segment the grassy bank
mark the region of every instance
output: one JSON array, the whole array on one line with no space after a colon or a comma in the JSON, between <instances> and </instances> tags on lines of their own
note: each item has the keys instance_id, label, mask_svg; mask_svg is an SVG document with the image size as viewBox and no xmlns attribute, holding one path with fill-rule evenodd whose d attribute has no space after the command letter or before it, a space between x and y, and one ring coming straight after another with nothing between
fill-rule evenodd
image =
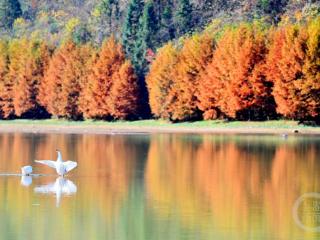
<instances>
[{"instance_id":1,"label":"grassy bank","mask_svg":"<svg viewBox=\"0 0 320 240\"><path fill-rule=\"evenodd\" d=\"M314 127L302 125L299 125L297 121L288 121L282 120L274 121L256 122L248 121L244 122L236 121L231 122L219 121L200 121L194 122L172 123L160 120L121 121L110 122L100 121L73 121L51 119L47 120L4 120L0 121L0 132L44 132L67 133L100 133L104 134L121 132L122 133L136 133L147 132L151 133L164 132L209 133L227 133L278 134L284 133L293 134L296 130L301 134L320 134L320 127Z\"/></svg>"}]
</instances>

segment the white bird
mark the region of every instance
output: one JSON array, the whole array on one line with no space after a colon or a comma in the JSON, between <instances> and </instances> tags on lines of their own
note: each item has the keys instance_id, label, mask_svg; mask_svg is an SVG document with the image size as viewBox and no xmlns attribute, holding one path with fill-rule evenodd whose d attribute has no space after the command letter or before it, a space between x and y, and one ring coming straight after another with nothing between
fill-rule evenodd
<instances>
[{"instance_id":1,"label":"white bird","mask_svg":"<svg viewBox=\"0 0 320 240\"><path fill-rule=\"evenodd\" d=\"M21 168L21 172L23 176L28 176L32 173L33 169L32 166L24 166Z\"/></svg>"},{"instance_id":2,"label":"white bird","mask_svg":"<svg viewBox=\"0 0 320 240\"><path fill-rule=\"evenodd\" d=\"M34 188L34 191L37 193L48 194L55 194L56 196L56 206L59 207L61 201L61 197L64 195L71 195L76 193L77 191L77 186L71 181L62 177L58 177L54 183L51 183L46 185L42 185Z\"/></svg>"},{"instance_id":3,"label":"white bird","mask_svg":"<svg viewBox=\"0 0 320 240\"><path fill-rule=\"evenodd\" d=\"M64 175L72 170L77 167L77 162L72 161L68 161L64 162L62 159L62 156L60 151L56 150L58 156L56 161L48 160L35 160L35 162L43 164L55 169L56 169L57 174L61 176L65 176Z\"/></svg>"}]
</instances>

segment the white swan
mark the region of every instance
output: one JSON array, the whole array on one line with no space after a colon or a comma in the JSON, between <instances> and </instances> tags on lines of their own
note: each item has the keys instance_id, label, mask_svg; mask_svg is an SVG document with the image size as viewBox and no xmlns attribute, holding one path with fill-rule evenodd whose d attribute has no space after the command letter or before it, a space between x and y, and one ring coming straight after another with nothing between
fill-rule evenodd
<instances>
[{"instance_id":1,"label":"white swan","mask_svg":"<svg viewBox=\"0 0 320 240\"><path fill-rule=\"evenodd\" d=\"M21 172L22 176L30 176L30 173L31 175L33 170L32 166L24 166L21 168Z\"/></svg>"},{"instance_id":2,"label":"white swan","mask_svg":"<svg viewBox=\"0 0 320 240\"><path fill-rule=\"evenodd\" d=\"M34 191L37 193L48 194L55 194L56 196L56 206L59 207L61 200L62 195L71 195L76 193L77 191L77 186L71 181L62 177L58 177L54 183L51 183L46 185L42 185L34 188Z\"/></svg>"},{"instance_id":3,"label":"white swan","mask_svg":"<svg viewBox=\"0 0 320 240\"><path fill-rule=\"evenodd\" d=\"M72 161L68 161L64 162L62 159L62 156L60 151L56 150L58 156L56 161L48 160L35 160L35 162L43 164L55 169L56 169L57 174L61 176L65 176L64 175L72 170L77 167L77 162Z\"/></svg>"}]
</instances>

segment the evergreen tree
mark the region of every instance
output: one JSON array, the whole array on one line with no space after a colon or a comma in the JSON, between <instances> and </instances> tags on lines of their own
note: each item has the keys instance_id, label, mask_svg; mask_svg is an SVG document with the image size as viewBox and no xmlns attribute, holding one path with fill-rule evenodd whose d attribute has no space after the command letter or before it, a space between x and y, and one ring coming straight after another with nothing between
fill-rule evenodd
<instances>
[{"instance_id":1,"label":"evergreen tree","mask_svg":"<svg viewBox=\"0 0 320 240\"><path fill-rule=\"evenodd\" d=\"M149 0L145 5L143 15L141 20L142 26L142 32L141 36L146 46L146 48L149 48L153 50L157 47L158 41L157 36L157 32L159 27L158 24L158 20L155 11L154 3L153 0Z\"/></svg>"},{"instance_id":2,"label":"evergreen tree","mask_svg":"<svg viewBox=\"0 0 320 240\"><path fill-rule=\"evenodd\" d=\"M160 32L159 30L161 42L166 42L172 40L175 36L175 29L172 19L173 21L173 15L172 11L173 7L173 3L170 1L168 1L168 2L161 13L161 27Z\"/></svg>"},{"instance_id":3,"label":"evergreen tree","mask_svg":"<svg viewBox=\"0 0 320 240\"><path fill-rule=\"evenodd\" d=\"M158 23L154 7L154 2L151 0L146 3L144 8L143 15L140 20L141 27L138 36L137 43L135 51L136 51L134 57L137 59L134 59L136 64L136 68L139 74L145 74L147 71L147 65L146 54L148 50L155 51L158 43L157 35L158 31Z\"/></svg>"},{"instance_id":4,"label":"evergreen tree","mask_svg":"<svg viewBox=\"0 0 320 240\"><path fill-rule=\"evenodd\" d=\"M287 0L259 0L257 4L258 10L259 13L263 15L268 15L271 19L272 22L276 23L280 21L280 15L284 10L289 1Z\"/></svg>"},{"instance_id":5,"label":"evergreen tree","mask_svg":"<svg viewBox=\"0 0 320 240\"><path fill-rule=\"evenodd\" d=\"M177 33L180 36L186 33L192 29L193 25L192 15L193 9L192 5L189 0L178 0L178 5L174 18L176 19L174 19L176 27Z\"/></svg>"},{"instance_id":6,"label":"evergreen tree","mask_svg":"<svg viewBox=\"0 0 320 240\"><path fill-rule=\"evenodd\" d=\"M131 0L129 4L127 13L122 33L122 44L124 48L126 55L130 58L135 69L140 76L141 72L141 68L138 63L140 62L142 57L143 57L143 53L141 43L141 22L140 20L143 14L144 4L143 0Z\"/></svg>"},{"instance_id":7,"label":"evergreen tree","mask_svg":"<svg viewBox=\"0 0 320 240\"><path fill-rule=\"evenodd\" d=\"M10 29L12 26L16 18L20 17L22 14L21 6L19 1L17 0L0 0L0 27L7 29Z\"/></svg>"},{"instance_id":8,"label":"evergreen tree","mask_svg":"<svg viewBox=\"0 0 320 240\"><path fill-rule=\"evenodd\" d=\"M149 34L141 34L146 31L144 31L142 25L144 17L144 1L142 0L131 0L129 4L127 13L122 33L122 43L125 50L126 55L131 61L137 75L139 82L139 87L142 93L140 97L140 105L142 110L141 115L145 116L149 115L150 111L148 104L148 93L146 87L144 76L145 62L145 49L146 47L145 42L146 36L149 36ZM149 20L145 22L146 30L150 25L150 17L144 18ZM145 12L148 12L147 9Z\"/></svg>"}]
</instances>

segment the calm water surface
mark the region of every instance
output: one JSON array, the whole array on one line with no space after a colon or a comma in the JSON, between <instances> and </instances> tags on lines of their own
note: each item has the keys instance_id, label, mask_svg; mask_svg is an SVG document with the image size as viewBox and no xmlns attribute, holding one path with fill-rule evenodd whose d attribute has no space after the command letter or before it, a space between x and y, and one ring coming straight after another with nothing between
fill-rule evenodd
<instances>
[{"instance_id":1,"label":"calm water surface","mask_svg":"<svg viewBox=\"0 0 320 240\"><path fill-rule=\"evenodd\" d=\"M131 239L163 240L196 239L320 239L320 233L320 155L320 139L315 137L298 137L290 136L286 139L276 136L231 136L209 135L160 134L150 135L90 135L20 134L0 134L0 173L19 173L21 165L34 165L34 171L48 176L21 179L19 176L0 176L0 225L1 239L7 240L32 239L78 239ZM56 178L54 170L44 166L32 164L34 159L55 159L55 148L61 149L64 158L78 161L79 166L64 179Z\"/></svg>"}]
</instances>

